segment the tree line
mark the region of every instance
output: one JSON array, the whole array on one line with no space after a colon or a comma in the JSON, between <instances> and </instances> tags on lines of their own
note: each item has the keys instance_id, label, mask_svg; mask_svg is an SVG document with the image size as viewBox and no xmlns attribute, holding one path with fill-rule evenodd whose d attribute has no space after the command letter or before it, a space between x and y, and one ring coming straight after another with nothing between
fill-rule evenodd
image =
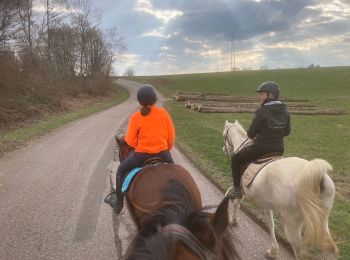
<instances>
[{"instance_id":1,"label":"tree line","mask_svg":"<svg viewBox=\"0 0 350 260\"><path fill-rule=\"evenodd\" d=\"M83 92L92 95L106 95L110 89L109 77L113 74L113 63L120 58L125 48L123 40L117 33L115 28L101 30L101 16L100 11L94 8L90 0L0 0L0 90L2 98L0 102L0 120L5 119L1 117L11 110L11 101L20 97L26 101L31 102L45 103L52 107L59 107L62 99L66 95L78 95Z\"/></svg>"}]
</instances>

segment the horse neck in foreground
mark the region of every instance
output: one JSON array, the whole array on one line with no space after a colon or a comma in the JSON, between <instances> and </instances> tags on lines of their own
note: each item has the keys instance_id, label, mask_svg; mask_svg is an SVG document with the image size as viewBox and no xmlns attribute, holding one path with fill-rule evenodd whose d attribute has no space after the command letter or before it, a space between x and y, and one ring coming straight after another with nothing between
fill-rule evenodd
<instances>
[{"instance_id":1,"label":"horse neck in foreground","mask_svg":"<svg viewBox=\"0 0 350 260\"><path fill-rule=\"evenodd\" d=\"M159 209L141 226L139 231L128 250L126 259L131 260L145 260L149 259L156 260L162 260L169 259L174 260L178 259L195 260L212 260L216 259L220 260L233 259L238 258L232 242L232 235L228 228L228 199L224 199L217 209L215 214L208 213L201 210L195 210L193 199L181 183L176 181L170 181L164 190L164 195L165 201L170 201Z\"/></svg>"}]
</instances>

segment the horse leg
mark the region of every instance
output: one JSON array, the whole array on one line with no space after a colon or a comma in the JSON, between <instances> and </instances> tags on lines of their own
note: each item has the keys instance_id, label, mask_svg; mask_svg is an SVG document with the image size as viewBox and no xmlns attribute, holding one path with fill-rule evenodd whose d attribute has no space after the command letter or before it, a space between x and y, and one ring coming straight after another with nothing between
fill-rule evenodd
<instances>
[{"instance_id":1,"label":"horse leg","mask_svg":"<svg viewBox=\"0 0 350 260\"><path fill-rule=\"evenodd\" d=\"M241 199L235 199L233 202L233 210L232 217L230 221L230 225L235 226L238 224L237 220L238 210L240 205Z\"/></svg>"},{"instance_id":2,"label":"horse leg","mask_svg":"<svg viewBox=\"0 0 350 260\"><path fill-rule=\"evenodd\" d=\"M308 254L304 248L301 233L303 225L303 221L297 221L293 223L291 222L285 222L284 227L285 234L288 240L292 246L296 259L299 260L310 259Z\"/></svg>"},{"instance_id":3,"label":"horse leg","mask_svg":"<svg viewBox=\"0 0 350 260\"><path fill-rule=\"evenodd\" d=\"M265 255L265 256L269 258L276 258L278 255L278 250L279 250L275 234L274 227L273 211L271 210L265 210L265 212L267 219L268 225L271 241L271 249L270 247Z\"/></svg>"}]
</instances>

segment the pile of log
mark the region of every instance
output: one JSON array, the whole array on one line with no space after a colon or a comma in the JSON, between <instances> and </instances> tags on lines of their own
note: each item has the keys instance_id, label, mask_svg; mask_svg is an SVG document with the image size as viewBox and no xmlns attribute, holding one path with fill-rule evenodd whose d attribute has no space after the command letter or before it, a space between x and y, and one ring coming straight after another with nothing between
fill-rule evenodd
<instances>
[{"instance_id":1,"label":"pile of log","mask_svg":"<svg viewBox=\"0 0 350 260\"><path fill-rule=\"evenodd\" d=\"M248 103L250 102L234 102L236 103L230 102L216 102L208 101L198 102L194 101L192 102L188 101L184 103L186 108L190 108L194 110L199 110L199 108L211 108L228 107L249 108L258 108L260 105L260 103L254 102ZM307 103L300 103L286 102L287 106L290 108L311 109L309 110L316 109L315 105Z\"/></svg>"},{"instance_id":2,"label":"pile of log","mask_svg":"<svg viewBox=\"0 0 350 260\"><path fill-rule=\"evenodd\" d=\"M185 101L185 107L203 113L254 113L255 111L260 105L258 98L251 96L236 96L221 94L217 94L193 92L178 92L172 96L177 101ZM289 97L284 97L280 99L287 105L288 110L291 114L304 115L337 115L346 113L344 110L319 108L314 105L309 103L309 100Z\"/></svg>"},{"instance_id":3,"label":"pile of log","mask_svg":"<svg viewBox=\"0 0 350 260\"><path fill-rule=\"evenodd\" d=\"M239 107L199 107L197 111L199 112L206 113L254 113L256 109L257 108ZM288 108L288 110L290 114L304 115L335 115L344 114L345 112L344 110L334 109L315 109L317 108L310 110L306 109L294 108Z\"/></svg>"},{"instance_id":4,"label":"pile of log","mask_svg":"<svg viewBox=\"0 0 350 260\"><path fill-rule=\"evenodd\" d=\"M257 102L259 101L257 97L253 96L236 96L220 94L200 93L196 92L192 93L187 92L187 93L178 91L177 93L173 95L173 99L179 102L184 101L196 100L199 101L212 101L233 102ZM308 102L310 101L306 99L302 99L287 97L282 97L281 100L287 102Z\"/></svg>"}]
</instances>

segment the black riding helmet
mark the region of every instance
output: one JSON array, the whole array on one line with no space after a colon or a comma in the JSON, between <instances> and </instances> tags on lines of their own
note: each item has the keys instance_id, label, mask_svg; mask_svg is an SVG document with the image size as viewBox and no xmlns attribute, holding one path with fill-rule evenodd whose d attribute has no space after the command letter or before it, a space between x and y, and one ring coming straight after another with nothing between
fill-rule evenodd
<instances>
[{"instance_id":1,"label":"black riding helmet","mask_svg":"<svg viewBox=\"0 0 350 260\"><path fill-rule=\"evenodd\" d=\"M273 94L276 98L276 99L278 98L280 93L279 87L276 82L270 81L266 81L268 82L264 82L259 85L257 91L255 92L268 92Z\"/></svg>"},{"instance_id":2,"label":"black riding helmet","mask_svg":"<svg viewBox=\"0 0 350 260\"><path fill-rule=\"evenodd\" d=\"M152 86L148 85L145 85L138 89L137 96L138 102L142 105L146 106L147 105L152 105L156 102L157 98L156 94Z\"/></svg>"}]
</instances>

